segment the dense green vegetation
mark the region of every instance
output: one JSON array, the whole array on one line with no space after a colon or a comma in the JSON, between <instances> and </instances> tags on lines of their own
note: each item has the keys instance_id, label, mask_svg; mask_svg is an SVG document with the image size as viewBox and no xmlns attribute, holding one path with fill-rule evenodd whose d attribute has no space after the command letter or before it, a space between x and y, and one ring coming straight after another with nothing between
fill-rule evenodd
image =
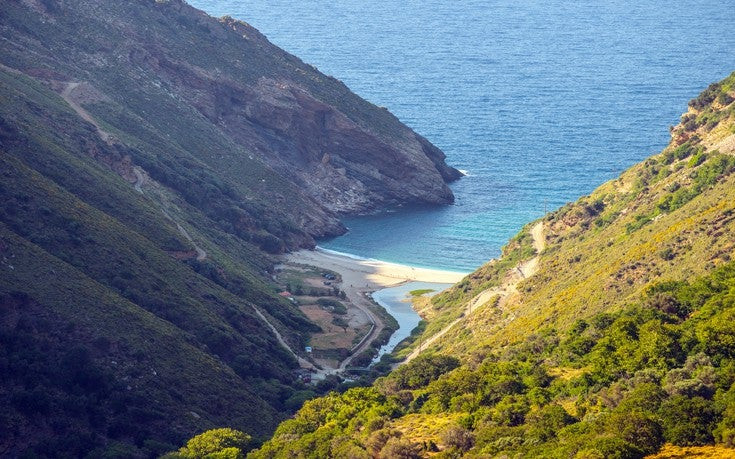
<instances>
[{"instance_id":1,"label":"dense green vegetation","mask_svg":"<svg viewBox=\"0 0 735 459\"><path fill-rule=\"evenodd\" d=\"M257 306L299 350L316 328L288 301L278 296L263 273L272 263L244 233L231 232L172 191L161 191L163 199L138 193L113 170L124 166L129 147L105 144L52 90L30 78L0 69L0 140L3 146L0 156L0 270L2 387L4 438L15 454L94 455L124 450L135 457L162 453L199 430L230 424L259 437L270 433L278 421L298 406L289 400L305 388L292 375L296 359L282 347L254 311ZM205 260L197 260L191 244L178 230L177 223L185 226L207 253ZM165 202L173 221L160 210ZM235 405L221 403L229 398L240 401Z\"/></svg>"},{"instance_id":2,"label":"dense green vegetation","mask_svg":"<svg viewBox=\"0 0 735 459\"><path fill-rule=\"evenodd\" d=\"M710 87L692 103L666 150L580 200L544 217L546 248L539 256L539 270L502 301L490 301L466 315L467 302L485 290L502 284L518 264L536 256L528 226L509 242L501 256L432 301L427 317L402 353L460 316L463 321L425 354L369 386L306 401L339 384L335 376L308 388L295 377L296 358L275 339L270 324L298 351L317 328L271 285L269 253L313 245L313 237L342 231L334 215L253 153L291 151L305 139L282 136L275 125L243 122L249 113L237 111L259 97L254 87L267 81L294 85L292 94L337 110L381 143L414 135L391 115L354 95L343 85L273 46L252 28L231 18L213 20L178 1L102 3L41 1L4 3L0 17L7 38L0 50L0 347L0 454L32 457L240 457L303 404L252 457L396 457L482 455L582 457L641 457L668 442L676 445L735 444L735 331L733 327L735 186L732 135L735 131L734 75ZM58 95L72 82L80 83L79 103L113 139L109 141ZM418 145L445 179L453 178L441 152L420 138ZM321 305L340 314L345 305L327 298ZM386 339L396 322L383 316L387 326L373 346ZM352 363L370 362L368 351Z\"/></svg>"},{"instance_id":3,"label":"dense green vegetation","mask_svg":"<svg viewBox=\"0 0 735 459\"><path fill-rule=\"evenodd\" d=\"M194 437L187 442L185 446L174 452L169 453L163 456L164 459L235 459L244 458L251 440L250 436L242 432L228 428L221 428L208 431Z\"/></svg>"},{"instance_id":4,"label":"dense green vegetation","mask_svg":"<svg viewBox=\"0 0 735 459\"><path fill-rule=\"evenodd\" d=\"M520 455L524 457L640 457L657 451L664 442L685 446L718 443L735 446L735 320L735 263L730 263L693 282L671 282L652 286L640 301L614 313L602 313L577 322L564 332L549 328L540 330L521 343L499 349L476 351L462 367L455 358L438 355L421 357L378 380L373 388L352 390L307 403L293 419L282 424L272 439L252 457L286 457L296 450L301 457L369 457L373 454L392 458L398 446L414 451L413 458L441 446L443 458L461 455ZM417 414L425 425L442 424L435 419L448 417L454 420L428 439L415 438L413 430L402 431L402 420Z\"/></svg>"}]
</instances>

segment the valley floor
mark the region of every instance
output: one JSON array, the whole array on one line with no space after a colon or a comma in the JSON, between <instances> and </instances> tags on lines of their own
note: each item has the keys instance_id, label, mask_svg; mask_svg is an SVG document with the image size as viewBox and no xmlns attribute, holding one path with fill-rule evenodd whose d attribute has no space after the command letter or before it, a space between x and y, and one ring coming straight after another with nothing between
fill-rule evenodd
<instances>
[{"instance_id":1,"label":"valley floor","mask_svg":"<svg viewBox=\"0 0 735 459\"><path fill-rule=\"evenodd\" d=\"M348 367L354 358L366 350L379 335L385 326L381 318L372 311L373 304L368 295L377 290L398 285L410 281L416 281L438 283L455 283L461 280L467 273L456 272L414 267L375 260L358 259L318 248L314 250L304 250L289 254L284 257L284 262L288 264L313 266L338 273L341 277L341 282L338 286L345 294L350 303L361 311L368 319L371 325L368 332L351 351L349 356L336 364L330 372L341 371Z\"/></svg>"}]
</instances>

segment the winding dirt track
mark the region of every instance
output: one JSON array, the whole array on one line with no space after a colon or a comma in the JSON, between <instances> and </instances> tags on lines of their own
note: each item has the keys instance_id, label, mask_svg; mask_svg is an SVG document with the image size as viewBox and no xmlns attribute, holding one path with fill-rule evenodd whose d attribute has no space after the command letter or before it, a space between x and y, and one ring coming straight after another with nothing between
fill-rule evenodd
<instances>
[{"instance_id":1,"label":"winding dirt track","mask_svg":"<svg viewBox=\"0 0 735 459\"><path fill-rule=\"evenodd\" d=\"M271 330L275 336L279 344L289 351L297 360L301 368L313 370L318 372L320 370L307 360L301 357L295 353L275 327L265 316L258 307L252 306L255 312L261 320L263 320L266 324Z\"/></svg>"},{"instance_id":2,"label":"winding dirt track","mask_svg":"<svg viewBox=\"0 0 735 459\"><path fill-rule=\"evenodd\" d=\"M533 239L533 245L536 252L536 256L520 264L511 270L513 275L508 280L499 286L485 290L477 295L468 303L463 315L453 321L439 331L423 342L407 356L405 360L398 365L409 362L418 356L422 350L427 348L443 336L456 325L468 317L479 308L495 297L500 297L498 306L502 307L510 296L518 293L517 284L522 280L532 276L537 272L540 254L545 249L544 227L543 222L539 221L530 231Z\"/></svg>"},{"instance_id":3,"label":"winding dirt track","mask_svg":"<svg viewBox=\"0 0 735 459\"><path fill-rule=\"evenodd\" d=\"M182 225L171 216L167 210L165 205L161 202L160 208L165 217L175 224L180 234L191 243L196 253L196 259L199 261L204 261L207 257L206 251L201 248ZM139 166L134 166L133 171L136 178L134 185L135 190L144 195L143 186L146 182L145 176L142 170Z\"/></svg>"},{"instance_id":4,"label":"winding dirt track","mask_svg":"<svg viewBox=\"0 0 735 459\"><path fill-rule=\"evenodd\" d=\"M113 135L105 131L89 113L83 108L79 104L73 97L73 92L81 84L78 82L68 82L61 93L61 96L73 110L77 113L79 117L96 127L97 133L102 140L108 144L111 145L117 142ZM288 350L297 360L300 366L318 372L324 372L313 365L312 363L295 353L275 327L260 310L260 309L253 305L253 308L256 314L268 327L272 332L281 346ZM160 209L166 218L175 224L180 234L190 242L196 251L196 260L201 261L207 259L207 252L199 246L184 227L169 214L165 205L159 203ZM146 183L146 176L143 170L138 166L134 166L133 171L135 178L134 189L141 194L145 195L143 187ZM371 320L375 320L372 314L366 311Z\"/></svg>"},{"instance_id":5,"label":"winding dirt track","mask_svg":"<svg viewBox=\"0 0 735 459\"><path fill-rule=\"evenodd\" d=\"M78 115L79 117L95 126L98 134L102 140L111 145L116 142L115 137L111 134L102 129L93 117L77 103L73 96L73 91L81 84L78 82L68 82L62 91L61 96ZM281 346L290 352L297 360L300 366L304 368L319 372L328 373L336 371L326 371L318 369L312 363L296 354L275 327L257 307L253 306L255 313L268 327L272 332ZM165 205L159 203L160 209L166 218L175 224L181 235L191 243L196 252L196 259L202 261L206 259L207 255L206 251L199 246L184 227L170 215ZM134 189L141 194L145 195L143 187L146 183L146 176L143 170L138 166L134 166L133 171L135 178ZM374 323L375 325L374 316L369 311L365 311ZM343 364L339 369L344 369L349 361Z\"/></svg>"},{"instance_id":6,"label":"winding dirt track","mask_svg":"<svg viewBox=\"0 0 735 459\"><path fill-rule=\"evenodd\" d=\"M115 137L111 134L102 129L95 119L83 108L79 105L72 95L73 91L82 83L76 82L68 82L61 93L61 96L78 115L80 117L91 124L96 128L98 134L102 140L111 145L111 144L115 143Z\"/></svg>"},{"instance_id":7,"label":"winding dirt track","mask_svg":"<svg viewBox=\"0 0 735 459\"><path fill-rule=\"evenodd\" d=\"M356 347L352 349L351 354L339 364L338 370L342 371L346 369L355 357L368 348L384 327L383 322L371 310L371 302L366 296L370 290L364 289L360 289L352 287L347 287L344 290L349 300L368 317L372 325L370 330Z\"/></svg>"}]
</instances>

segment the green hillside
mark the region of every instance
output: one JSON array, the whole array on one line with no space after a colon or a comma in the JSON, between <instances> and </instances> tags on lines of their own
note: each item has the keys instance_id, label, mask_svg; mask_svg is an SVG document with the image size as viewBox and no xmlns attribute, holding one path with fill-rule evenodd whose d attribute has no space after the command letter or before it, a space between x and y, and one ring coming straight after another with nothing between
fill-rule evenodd
<instances>
[{"instance_id":1,"label":"green hillside","mask_svg":"<svg viewBox=\"0 0 735 459\"><path fill-rule=\"evenodd\" d=\"M672 129L672 142L663 152L637 165L589 195L529 224L505 247L502 258L490 262L445 293L435 297L424 313L428 321L424 336L398 353L411 360L368 388L355 389L308 402L293 419L281 423L273 438L251 457L483 457L636 458L657 452L665 443L681 446L716 444L735 447L735 321L735 261L731 261L735 242L735 73L693 100L680 125Z\"/></svg>"},{"instance_id":2,"label":"green hillside","mask_svg":"<svg viewBox=\"0 0 735 459\"><path fill-rule=\"evenodd\" d=\"M33 449L81 454L111 439L144 447L143 442L172 444L197 431L225 423L250 428L255 435L266 435L286 412L282 402L300 386L292 384L291 369L296 366L294 358L280 346L255 313L255 305L299 348L314 327L291 303L280 299L264 280L260 271L270 264L259 249L214 228L203 215L180 200L170 206L177 220L167 219L156 202L137 192L129 184L88 155L78 155L80 145L95 145L92 131L73 116L57 95L27 77L4 73L0 93L3 103L0 191L0 243L3 274L0 279L3 380L4 424L9 427L1 442L11 446L20 438ZM178 230L174 222L207 231L189 230L207 251L207 259L197 260L190 243ZM67 370L57 366L75 352L84 356L84 368L74 369L69 381L59 381L57 376ZM236 405L221 402L231 398L240 400Z\"/></svg>"}]
</instances>

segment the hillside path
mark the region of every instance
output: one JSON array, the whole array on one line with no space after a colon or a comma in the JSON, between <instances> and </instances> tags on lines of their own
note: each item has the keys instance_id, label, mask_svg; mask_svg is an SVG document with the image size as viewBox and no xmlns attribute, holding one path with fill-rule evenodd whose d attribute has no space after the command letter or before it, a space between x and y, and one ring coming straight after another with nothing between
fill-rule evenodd
<instances>
[{"instance_id":1,"label":"hillside path","mask_svg":"<svg viewBox=\"0 0 735 459\"><path fill-rule=\"evenodd\" d=\"M103 141L110 145L114 144L116 140L114 136L103 129L97 122L75 99L73 95L74 90L82 83L76 82L68 82L60 94L70 107L77 113L79 117L93 125L96 129L99 136ZM275 327L257 307L253 306L256 314L268 327L272 332L281 346L290 352L298 361L299 365L303 368L319 371L311 362L297 355L284 339ZM207 259L207 252L199 246L184 227L169 214L165 207L161 203L160 208L165 217L175 224L180 234L191 243L196 252L196 260L201 261ZM143 170L138 166L134 166L132 170L135 176L134 189L141 194L145 194L143 188L146 183L146 176ZM371 319L375 326L374 316L369 311L365 311ZM376 329L374 325L371 334ZM369 339L365 344L366 345L370 343ZM346 366L345 361L342 365ZM345 368L341 366L340 369Z\"/></svg>"},{"instance_id":2,"label":"hillside path","mask_svg":"<svg viewBox=\"0 0 735 459\"><path fill-rule=\"evenodd\" d=\"M68 82L61 93L61 96L73 110L77 113L79 117L95 126L98 134L103 141L110 145L114 144L117 141L113 135L105 131L89 113L78 104L73 95L74 90L82 83L78 82ZM196 259L201 262L207 258L207 254L193 239L183 226L179 223L161 206L161 209L165 216L175 224L180 234L190 242L194 248L196 253ZM139 166L136 166L132 169L136 179L134 186L135 190L142 194L144 193L142 187L145 183L145 176Z\"/></svg>"},{"instance_id":3,"label":"hillside path","mask_svg":"<svg viewBox=\"0 0 735 459\"><path fill-rule=\"evenodd\" d=\"M427 348L443 336L456 325L468 317L479 308L495 297L500 297L498 305L501 307L506 303L508 298L518 293L517 284L522 280L532 276L537 272L540 255L545 247L544 226L543 221L539 221L530 231L533 241L533 246L536 252L535 256L529 260L519 263L516 267L511 270L512 274L508 280L499 286L487 289L477 295L469 302L463 314L426 340L420 343L420 345L411 352L401 364L408 363L419 355L423 349Z\"/></svg>"},{"instance_id":4,"label":"hillside path","mask_svg":"<svg viewBox=\"0 0 735 459\"><path fill-rule=\"evenodd\" d=\"M381 319L374 314L371 310L372 305L370 300L366 296L369 290L350 286L348 287L343 287L343 290L352 304L363 312L367 316L371 323L371 329L363 338L357 346L351 350L351 354L340 363L338 370L341 371L345 370L355 357L361 353L371 345L373 341L383 329L384 325Z\"/></svg>"},{"instance_id":5,"label":"hillside path","mask_svg":"<svg viewBox=\"0 0 735 459\"><path fill-rule=\"evenodd\" d=\"M109 145L115 144L115 137L111 134L102 129L98 122L83 108L79 104L73 97L73 91L82 83L78 82L68 82L60 95L67 103L78 115L80 117L91 124L95 127L100 138Z\"/></svg>"},{"instance_id":6,"label":"hillside path","mask_svg":"<svg viewBox=\"0 0 735 459\"><path fill-rule=\"evenodd\" d=\"M257 306L253 306L254 311L258 316L270 329L276 338L280 345L290 352L297 360L301 368L310 369L310 370L319 371L319 369L312 364L312 363L296 354L273 324L272 324L260 310Z\"/></svg>"}]
</instances>

